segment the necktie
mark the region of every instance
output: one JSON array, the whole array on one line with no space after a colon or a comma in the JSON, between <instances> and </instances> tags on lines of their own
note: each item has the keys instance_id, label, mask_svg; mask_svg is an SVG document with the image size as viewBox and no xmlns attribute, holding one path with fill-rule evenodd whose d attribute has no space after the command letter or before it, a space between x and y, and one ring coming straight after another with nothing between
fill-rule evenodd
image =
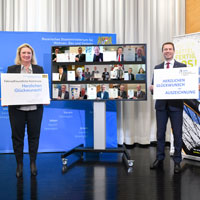
<instances>
[{"instance_id":1,"label":"necktie","mask_svg":"<svg viewBox=\"0 0 200 200\"><path fill-rule=\"evenodd\" d=\"M120 54L118 57L118 61L120 61Z\"/></svg>"},{"instance_id":2,"label":"necktie","mask_svg":"<svg viewBox=\"0 0 200 200\"><path fill-rule=\"evenodd\" d=\"M165 63L167 64L167 69L171 68L170 67L170 62Z\"/></svg>"}]
</instances>

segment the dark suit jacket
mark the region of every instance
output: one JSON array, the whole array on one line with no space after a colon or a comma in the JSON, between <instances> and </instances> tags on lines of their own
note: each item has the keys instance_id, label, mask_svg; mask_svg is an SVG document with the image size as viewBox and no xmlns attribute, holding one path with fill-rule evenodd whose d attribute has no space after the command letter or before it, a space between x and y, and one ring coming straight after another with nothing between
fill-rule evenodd
<instances>
[{"instance_id":1,"label":"dark suit jacket","mask_svg":"<svg viewBox=\"0 0 200 200\"><path fill-rule=\"evenodd\" d=\"M124 61L124 54L121 54L121 58L120 62L123 61ZM117 62L118 60L118 54L116 60Z\"/></svg>"},{"instance_id":2,"label":"dark suit jacket","mask_svg":"<svg viewBox=\"0 0 200 200\"><path fill-rule=\"evenodd\" d=\"M171 111L181 111L183 108L183 100L156 100L155 109L158 110L165 110L167 108ZM175 60L173 68L174 67L175 68L186 67L186 65L182 63L176 61ZM156 70L157 69L164 69L164 62L158 65L156 65L154 69ZM152 79L152 83L153 85L153 81Z\"/></svg>"},{"instance_id":3,"label":"dark suit jacket","mask_svg":"<svg viewBox=\"0 0 200 200\"><path fill-rule=\"evenodd\" d=\"M139 98L137 99L145 98L145 92L141 91L139 95L137 97L137 92L138 91L134 92L134 97Z\"/></svg>"},{"instance_id":4,"label":"dark suit jacket","mask_svg":"<svg viewBox=\"0 0 200 200\"><path fill-rule=\"evenodd\" d=\"M118 92L118 96L122 97L122 99L127 99L127 92L125 91L124 90L120 96L120 89Z\"/></svg>"},{"instance_id":5,"label":"dark suit jacket","mask_svg":"<svg viewBox=\"0 0 200 200\"><path fill-rule=\"evenodd\" d=\"M12 65L14 66L9 66L7 70L7 73L21 73L21 65ZM42 67L37 65L32 65L32 67L33 73L37 73L41 74L45 72L44 71ZM8 106L11 108L17 108L21 106L19 106ZM42 105L37 105L37 108L42 107L44 106Z\"/></svg>"},{"instance_id":6,"label":"dark suit jacket","mask_svg":"<svg viewBox=\"0 0 200 200\"><path fill-rule=\"evenodd\" d=\"M62 82L67 81L67 78L66 73L63 73L60 81Z\"/></svg>"},{"instance_id":7,"label":"dark suit jacket","mask_svg":"<svg viewBox=\"0 0 200 200\"><path fill-rule=\"evenodd\" d=\"M94 53L93 62L103 62L103 53L100 53L99 56L95 56L97 55L95 54Z\"/></svg>"},{"instance_id":8,"label":"dark suit jacket","mask_svg":"<svg viewBox=\"0 0 200 200\"><path fill-rule=\"evenodd\" d=\"M12 65L14 66L9 66L7 70L7 73L21 73L21 65ZM44 73L43 68L40 66L36 65L32 65L33 74L34 73L40 73L40 74Z\"/></svg>"},{"instance_id":9,"label":"dark suit jacket","mask_svg":"<svg viewBox=\"0 0 200 200\"><path fill-rule=\"evenodd\" d=\"M109 72L103 72L102 75L103 80L109 80Z\"/></svg>"},{"instance_id":10,"label":"dark suit jacket","mask_svg":"<svg viewBox=\"0 0 200 200\"><path fill-rule=\"evenodd\" d=\"M130 73L132 74L128 74L128 80L134 80L134 74ZM130 77L130 75L131 75L131 76Z\"/></svg>"},{"instance_id":11,"label":"dark suit jacket","mask_svg":"<svg viewBox=\"0 0 200 200\"><path fill-rule=\"evenodd\" d=\"M66 91L64 97L64 99L69 99L69 93L70 92ZM62 93L62 92L63 91L59 90L58 96L61 97Z\"/></svg>"},{"instance_id":12,"label":"dark suit jacket","mask_svg":"<svg viewBox=\"0 0 200 200\"><path fill-rule=\"evenodd\" d=\"M85 79L86 80L90 80L91 74L90 76L90 72L86 72L84 73Z\"/></svg>"},{"instance_id":13,"label":"dark suit jacket","mask_svg":"<svg viewBox=\"0 0 200 200\"><path fill-rule=\"evenodd\" d=\"M109 99L109 93L106 91L104 91L104 94L103 99ZM97 97L100 98L101 98L101 93L103 92L100 91L97 93Z\"/></svg>"},{"instance_id":14,"label":"dark suit jacket","mask_svg":"<svg viewBox=\"0 0 200 200\"><path fill-rule=\"evenodd\" d=\"M142 56L141 59L142 62L144 62L146 58L145 56ZM138 60L137 54L135 54L135 61L139 61L141 60Z\"/></svg>"},{"instance_id":15,"label":"dark suit jacket","mask_svg":"<svg viewBox=\"0 0 200 200\"><path fill-rule=\"evenodd\" d=\"M76 58L79 58L79 62L85 62L85 54L80 54L80 58L78 53L76 56ZM77 61L76 60L76 62L77 62Z\"/></svg>"}]
</instances>

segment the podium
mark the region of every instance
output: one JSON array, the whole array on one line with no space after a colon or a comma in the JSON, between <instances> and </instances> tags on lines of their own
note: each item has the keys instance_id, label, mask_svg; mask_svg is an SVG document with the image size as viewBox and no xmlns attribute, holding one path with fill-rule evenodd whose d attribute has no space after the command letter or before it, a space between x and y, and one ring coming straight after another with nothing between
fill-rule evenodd
<instances>
[{"instance_id":1,"label":"podium","mask_svg":"<svg viewBox=\"0 0 200 200\"><path fill-rule=\"evenodd\" d=\"M81 158L83 158L83 154L84 152L103 153L121 153L122 155L122 159L124 162L127 168L133 167L133 162L134 162L131 158L124 144L122 147L112 148L106 148L106 105L105 101L94 101L93 106L93 110L94 116L93 114L94 131L93 129L94 137L94 147L92 148L83 147L85 146L82 144L68 151L62 155L61 156L63 165L66 166L68 161L67 157L72 154L77 152L81 153Z\"/></svg>"}]
</instances>

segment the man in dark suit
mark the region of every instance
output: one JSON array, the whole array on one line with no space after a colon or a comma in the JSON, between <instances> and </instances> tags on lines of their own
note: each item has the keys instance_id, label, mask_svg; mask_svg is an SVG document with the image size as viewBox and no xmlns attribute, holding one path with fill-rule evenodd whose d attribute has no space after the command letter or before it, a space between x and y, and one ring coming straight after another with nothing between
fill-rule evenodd
<instances>
[{"instance_id":1,"label":"man in dark suit","mask_svg":"<svg viewBox=\"0 0 200 200\"><path fill-rule=\"evenodd\" d=\"M120 88L118 92L118 99L127 99L127 92L125 91L125 87L122 83L122 85L120 85Z\"/></svg>"},{"instance_id":2,"label":"man in dark suit","mask_svg":"<svg viewBox=\"0 0 200 200\"><path fill-rule=\"evenodd\" d=\"M79 47L78 49L78 53L75 57L75 62L85 62L85 54L82 53L82 47Z\"/></svg>"},{"instance_id":3,"label":"man in dark suit","mask_svg":"<svg viewBox=\"0 0 200 200\"><path fill-rule=\"evenodd\" d=\"M69 99L69 93L70 92L66 91L66 85L61 85L61 91L60 89L58 93L58 97L59 101L61 99Z\"/></svg>"},{"instance_id":4,"label":"man in dark suit","mask_svg":"<svg viewBox=\"0 0 200 200\"><path fill-rule=\"evenodd\" d=\"M84 74L84 75L86 81L90 81L91 75L89 71L89 68L86 68L86 70Z\"/></svg>"},{"instance_id":5,"label":"man in dark suit","mask_svg":"<svg viewBox=\"0 0 200 200\"><path fill-rule=\"evenodd\" d=\"M107 68L104 68L104 72L102 73L102 77L104 81L107 80L105 81L109 80L110 74L109 76L109 72L107 72Z\"/></svg>"},{"instance_id":6,"label":"man in dark suit","mask_svg":"<svg viewBox=\"0 0 200 200\"><path fill-rule=\"evenodd\" d=\"M123 61L124 61L123 48L124 47L118 47L117 52L117 56L116 61L120 62Z\"/></svg>"},{"instance_id":7,"label":"man in dark suit","mask_svg":"<svg viewBox=\"0 0 200 200\"><path fill-rule=\"evenodd\" d=\"M58 47L56 47L53 54L52 55L52 61L55 62L57 61L57 53L58 55L60 51Z\"/></svg>"},{"instance_id":8,"label":"man in dark suit","mask_svg":"<svg viewBox=\"0 0 200 200\"><path fill-rule=\"evenodd\" d=\"M101 92L100 90L97 94L97 99L109 99L109 94L106 90L105 92L106 86L104 85L101 86Z\"/></svg>"},{"instance_id":9,"label":"man in dark suit","mask_svg":"<svg viewBox=\"0 0 200 200\"><path fill-rule=\"evenodd\" d=\"M134 74L132 72L132 68L129 68L128 71L128 80L134 80Z\"/></svg>"},{"instance_id":10,"label":"man in dark suit","mask_svg":"<svg viewBox=\"0 0 200 200\"><path fill-rule=\"evenodd\" d=\"M100 49L99 46L95 46L94 49L94 53L93 62L103 62L103 53L100 53Z\"/></svg>"},{"instance_id":11,"label":"man in dark suit","mask_svg":"<svg viewBox=\"0 0 200 200\"><path fill-rule=\"evenodd\" d=\"M67 81L66 72L65 74L63 68L61 65L58 69L59 75L59 81L63 82L66 81Z\"/></svg>"},{"instance_id":12,"label":"man in dark suit","mask_svg":"<svg viewBox=\"0 0 200 200\"><path fill-rule=\"evenodd\" d=\"M157 131L157 155L156 159L150 167L152 169L162 168L163 166L163 161L165 157L165 135L168 118L170 118L172 128L174 137L174 142L175 150L173 158L174 162L174 173L179 173L181 170L180 163L182 160L181 152L182 148L182 134L183 112L183 101L181 100L156 100L155 109L156 109ZM173 68L186 67L186 65L178 62L174 59L175 48L173 43L169 42L162 44L162 50L163 56L165 60L164 62L156 66L155 66L154 70L159 69L168 70L168 68ZM150 87L151 92L153 92L153 86L154 82L152 79L152 84Z\"/></svg>"},{"instance_id":13,"label":"man in dark suit","mask_svg":"<svg viewBox=\"0 0 200 200\"><path fill-rule=\"evenodd\" d=\"M145 92L141 90L141 86L139 83L137 86L137 91L134 92L134 96L133 99L141 99L145 98Z\"/></svg>"}]
</instances>

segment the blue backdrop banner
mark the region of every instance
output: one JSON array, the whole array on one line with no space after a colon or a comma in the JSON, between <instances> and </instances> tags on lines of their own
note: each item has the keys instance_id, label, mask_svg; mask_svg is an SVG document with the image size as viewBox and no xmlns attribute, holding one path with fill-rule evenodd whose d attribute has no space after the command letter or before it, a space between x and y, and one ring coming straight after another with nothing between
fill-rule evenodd
<instances>
[{"instance_id":1,"label":"blue backdrop banner","mask_svg":"<svg viewBox=\"0 0 200 200\"><path fill-rule=\"evenodd\" d=\"M44 107L44 112L41 130L39 152L51 152L66 151L80 144L84 144L88 147L93 147L93 101L52 101L50 105ZM106 44L116 44L116 34L104 34L82 33L64 33L30 32L0 32L0 41L1 45L0 52L1 57L0 66L0 73L6 73L7 67L14 64L17 49L21 44L26 43L30 44L35 49L38 66L39 65L43 66L45 73L49 73L49 79L51 79L51 46L70 45ZM106 143L107 147L117 147L117 134L116 111L116 104L113 100L106 103L107 110L106 115ZM0 153L8 153L13 152L11 137L11 131L8 114L8 107L0 107L0 122L1 126L0 139ZM28 152L27 132L25 138L24 151ZM51 85L50 81L49 85Z\"/></svg>"}]
</instances>

